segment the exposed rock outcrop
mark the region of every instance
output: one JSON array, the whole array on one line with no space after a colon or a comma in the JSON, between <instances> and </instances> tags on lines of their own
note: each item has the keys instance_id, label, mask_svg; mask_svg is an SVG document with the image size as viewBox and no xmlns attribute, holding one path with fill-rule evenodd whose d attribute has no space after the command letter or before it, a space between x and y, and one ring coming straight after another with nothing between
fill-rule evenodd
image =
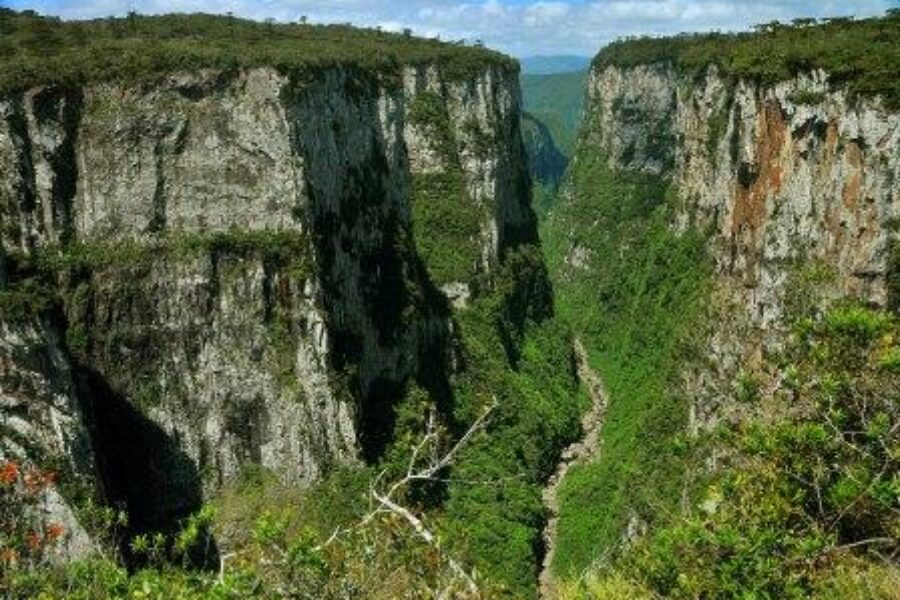
<instances>
[{"instance_id":1,"label":"exposed rock outcrop","mask_svg":"<svg viewBox=\"0 0 900 600\"><path fill-rule=\"evenodd\" d=\"M31 472L38 464L51 471L71 493L92 489L96 485L94 457L83 411L78 401L73 371L57 333L48 323L36 319L26 322L0 324L0 461L12 461L23 472ZM38 507L47 521L62 526L63 533L58 549L64 557L84 557L92 551L93 543L64 497L54 485L39 491Z\"/></svg>"},{"instance_id":2,"label":"exposed rock outcrop","mask_svg":"<svg viewBox=\"0 0 900 600\"><path fill-rule=\"evenodd\" d=\"M779 325L794 303L849 296L883 307L892 301L889 282L895 267L892 249L900 206L900 114L886 109L879 98L851 97L838 85L830 85L825 72L808 73L772 86L721 77L713 66L700 79L679 73L666 62L623 69L610 65L589 75L589 105L595 127L589 133L598 150L606 153L611 168L667 176L676 186L678 204L673 228L709 231L709 250L715 266L714 312L704 367L687 377L697 399L696 416L700 425L720 416L735 372L758 361L760 354L778 347L783 336ZM803 285L811 276L817 278L813 287Z\"/></svg>"},{"instance_id":3,"label":"exposed rock outcrop","mask_svg":"<svg viewBox=\"0 0 900 600\"><path fill-rule=\"evenodd\" d=\"M50 266L61 311L44 332L23 331L52 358L24 368L59 391L18 395L13 412L35 413L40 397L52 398L58 414L24 419L22 427L58 427L44 445L51 454L75 460L68 439L84 439L79 406L88 407L93 443L86 460L97 462L107 495L143 515L147 529L194 509L202 496L252 463L269 468L290 484L312 483L334 466L377 457L390 433L393 403L424 359L443 362L450 339L447 299L430 280L428 259L420 256L412 234L411 177L442 167L429 131L411 122L409 109L422 92L438 98L453 127L453 162L461 168L467 198L481 218L476 273L489 272L507 248L536 237L520 133L517 75L510 67L488 62L472 79L449 78L436 66L406 67L398 80L349 67L290 74L267 68L171 75L156 83L99 83L71 89L37 88L0 99L0 206L3 250L19 263ZM451 282L455 300L470 295L469 281Z\"/></svg>"}]
</instances>

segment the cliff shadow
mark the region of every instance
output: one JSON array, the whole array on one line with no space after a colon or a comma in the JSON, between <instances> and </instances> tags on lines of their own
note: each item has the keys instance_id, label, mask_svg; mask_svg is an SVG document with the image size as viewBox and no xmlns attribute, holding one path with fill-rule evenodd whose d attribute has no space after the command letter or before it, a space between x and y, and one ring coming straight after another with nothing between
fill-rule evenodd
<instances>
[{"instance_id":1,"label":"cliff shadow","mask_svg":"<svg viewBox=\"0 0 900 600\"><path fill-rule=\"evenodd\" d=\"M377 463L394 437L398 408L417 373L424 369L446 370L446 363L431 362L432 348L443 346L448 337L446 299L428 278L415 247L410 214L409 163L402 129L391 129L394 138L386 141L383 127L365 125L380 123L379 103L366 100L380 96L381 82L363 70L339 84L350 100L343 110L323 113L320 106L332 102L307 85L292 86L285 96L295 152L307 161L304 175L309 202L297 218L307 221L315 253L317 274L322 286L322 301L329 333L329 367L340 375L357 405L357 436L365 463ZM367 344L361 328L371 328L376 344ZM446 382L437 402L443 407L449 403ZM321 151L323 139L333 153ZM427 387L437 390L441 386L429 383ZM404 123L399 115L395 127ZM416 350L408 351L414 340ZM453 410L440 410L448 416ZM396 355L397 359L381 360Z\"/></svg>"},{"instance_id":2,"label":"cliff shadow","mask_svg":"<svg viewBox=\"0 0 900 600\"><path fill-rule=\"evenodd\" d=\"M146 558L134 553L129 544L136 535L161 533L167 536L166 550L173 561L172 539L190 516L201 508L203 502L201 477L193 460L181 450L179 442L146 416L120 393L113 389L100 373L88 367L77 366L79 393L90 414L91 431L99 473L107 504L127 512L128 522L119 538L122 555L128 568L138 568L146 563ZM192 550L177 559L194 568L213 568L218 566L218 551L214 540L208 532L203 532Z\"/></svg>"}]
</instances>

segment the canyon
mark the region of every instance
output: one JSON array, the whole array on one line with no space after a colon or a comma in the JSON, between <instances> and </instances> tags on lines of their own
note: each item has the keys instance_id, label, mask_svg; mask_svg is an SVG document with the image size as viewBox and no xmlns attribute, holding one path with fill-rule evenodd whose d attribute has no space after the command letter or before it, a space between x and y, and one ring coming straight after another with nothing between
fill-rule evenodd
<instances>
[{"instance_id":1,"label":"canyon","mask_svg":"<svg viewBox=\"0 0 900 600\"><path fill-rule=\"evenodd\" d=\"M0 558L30 577L0 581L21 596L54 592L58 574L100 558L119 583L85 583L85 595L154 584L160 593L202 598L215 593L304 597L504 597L508 598L727 597L736 590L771 597L808 597L835 563L863 576L876 565L867 545L895 546L895 443L897 347L900 102L890 86L878 87L871 47L890 55L898 17L774 27L751 34L624 40L602 49L586 75L583 114L575 148L559 147L546 123L524 112L517 62L490 50L353 27L260 23L202 15L142 17L70 24L0 9L0 30L11 32L15 52L0 63L0 507L24 523L52 524L56 546L44 557L4 513ZM739 544L741 518L765 532L754 547L788 558L763 560ZM52 53L34 52L32 37L50 28ZM847 35L839 63L823 38ZM835 449L849 446L867 458L859 465ZM787 443L794 462L767 454Z\"/></svg>"}]
</instances>

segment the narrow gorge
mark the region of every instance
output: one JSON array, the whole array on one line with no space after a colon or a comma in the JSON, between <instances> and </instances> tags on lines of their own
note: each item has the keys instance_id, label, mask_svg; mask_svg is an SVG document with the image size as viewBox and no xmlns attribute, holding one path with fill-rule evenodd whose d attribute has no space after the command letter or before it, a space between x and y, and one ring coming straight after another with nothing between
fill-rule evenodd
<instances>
[{"instance_id":1,"label":"narrow gorge","mask_svg":"<svg viewBox=\"0 0 900 600\"><path fill-rule=\"evenodd\" d=\"M18 598L617 598L891 598L900 579L900 407L900 253L900 93L899 16L766 25L751 33L628 39L602 48L588 71L546 80L586 86L575 147L523 106L518 62L488 48L341 25L285 24L197 14L64 21L0 8L0 374L0 595Z\"/></svg>"},{"instance_id":2,"label":"narrow gorge","mask_svg":"<svg viewBox=\"0 0 900 600\"><path fill-rule=\"evenodd\" d=\"M447 438L460 435L488 405L502 404L456 464L413 503L440 511L435 524L482 569L520 595L531 590L539 557L541 485L559 449L577 431L577 386L567 334L553 319L550 286L539 250L519 123L520 101L515 62L491 51L339 27L285 26L269 31L262 24L196 16L189 26L208 38L269 36L258 57L232 68L205 65L186 71L111 65L107 75L57 72L37 61L25 87L5 92L0 101L0 213L3 237L2 454L17 463L52 472L56 481L40 501L47 519L67 532L56 551L71 560L93 555L109 536L92 525L98 505L121 510L122 553L135 566L145 561L132 541L161 531L174 535L208 502L222 518L209 524L217 551L202 560L239 551L250 532L236 520L260 496L346 485L346 512L361 504L357 494L382 468L393 473L426 425L436 420ZM345 526L341 512L311 520L289 505L273 507L306 528ZM149 40L176 17L147 18L127 40ZM92 26L101 40L117 22L55 25L63 37ZM6 24L26 30L44 22L35 17L4 12ZM343 36L358 55L331 59ZM281 50L281 67L266 65ZM382 57L370 64L366 46ZM477 478L486 484L453 483Z\"/></svg>"}]
</instances>

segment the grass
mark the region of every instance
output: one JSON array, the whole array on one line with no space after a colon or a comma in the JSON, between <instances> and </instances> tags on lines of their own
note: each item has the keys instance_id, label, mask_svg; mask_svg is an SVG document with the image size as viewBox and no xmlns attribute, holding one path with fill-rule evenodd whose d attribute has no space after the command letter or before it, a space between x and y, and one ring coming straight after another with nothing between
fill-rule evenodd
<instances>
[{"instance_id":1,"label":"grass","mask_svg":"<svg viewBox=\"0 0 900 600\"><path fill-rule=\"evenodd\" d=\"M771 23L758 27L756 32L733 34L688 34L665 38L641 38L621 40L607 46L594 58L593 67L602 69L607 66L630 67L642 64L668 62L684 73L697 76L711 64L717 65L723 74L730 77L757 80L764 84L772 84L815 69L825 69L832 83L842 85L854 96L881 96L889 108L900 108L900 44L895 43L900 33L900 12L894 10L883 17L858 20L833 19L817 24L804 21L794 24Z\"/></svg>"},{"instance_id":2,"label":"grass","mask_svg":"<svg viewBox=\"0 0 900 600\"><path fill-rule=\"evenodd\" d=\"M572 469L561 489L561 513L555 569L560 575L581 570L617 545L632 514L649 521L676 508L685 481L687 458L680 453L679 436L686 430L688 403L675 392L677 368L692 358L687 338L700 322L709 273L704 236L694 233L676 234L669 229L671 191L664 180L655 177L612 173L601 154L584 152L569 173L572 196L553 211L544 226L549 264L555 279L559 312L582 338L594 367L602 374L611 398L602 433L602 452L595 462ZM588 259L582 267L570 263L569 253L577 245Z\"/></svg>"},{"instance_id":3,"label":"grass","mask_svg":"<svg viewBox=\"0 0 900 600\"><path fill-rule=\"evenodd\" d=\"M398 84L402 65L437 64L446 80L464 80L492 65L517 73L518 64L513 60L491 50L342 25L275 24L255 22L232 17L200 14L177 14L157 16L142 16L131 13L128 17L66 22L38 15L31 11L18 12L0 7L0 94L41 85L70 86L102 81L140 82L153 80L171 73L210 68L228 70L265 66L274 67L286 74L312 73L330 67L358 68Z\"/></svg>"}]
</instances>

